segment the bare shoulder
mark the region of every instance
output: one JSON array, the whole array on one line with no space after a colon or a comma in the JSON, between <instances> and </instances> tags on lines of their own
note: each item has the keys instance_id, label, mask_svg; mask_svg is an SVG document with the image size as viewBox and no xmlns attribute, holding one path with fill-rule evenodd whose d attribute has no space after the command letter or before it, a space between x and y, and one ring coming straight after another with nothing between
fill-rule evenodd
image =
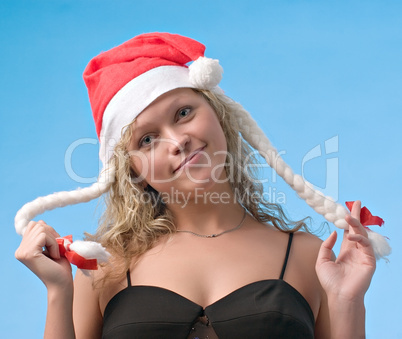
<instances>
[{"instance_id":1,"label":"bare shoulder","mask_svg":"<svg viewBox=\"0 0 402 339\"><path fill-rule=\"evenodd\" d=\"M295 246L297 246L301 248L304 248L310 252L314 252L318 253L318 251L323 241L319 238L313 234L302 231L298 231L294 233Z\"/></svg>"},{"instance_id":2,"label":"bare shoulder","mask_svg":"<svg viewBox=\"0 0 402 339\"><path fill-rule=\"evenodd\" d=\"M302 231L294 232L294 238L292 244L293 260L294 260L305 267L308 266L315 271L315 266L319 251L323 242L323 240L313 234Z\"/></svg>"},{"instance_id":3,"label":"bare shoulder","mask_svg":"<svg viewBox=\"0 0 402 339\"><path fill-rule=\"evenodd\" d=\"M81 291L85 291L85 294L89 294L89 297L94 298L98 298L100 293L100 289L95 288L95 282L103 278L104 273L101 268L97 270L89 271L85 273L81 270L77 270L74 280L74 286L76 294L81 294Z\"/></svg>"}]
</instances>

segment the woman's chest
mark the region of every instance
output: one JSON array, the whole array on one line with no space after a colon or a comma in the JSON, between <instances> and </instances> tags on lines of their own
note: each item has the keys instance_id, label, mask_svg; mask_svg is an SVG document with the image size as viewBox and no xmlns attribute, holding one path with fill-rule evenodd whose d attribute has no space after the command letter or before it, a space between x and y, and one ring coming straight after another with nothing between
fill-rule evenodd
<instances>
[{"instance_id":1,"label":"woman's chest","mask_svg":"<svg viewBox=\"0 0 402 339\"><path fill-rule=\"evenodd\" d=\"M221 239L193 239L186 237L168 242L155 247L130 267L131 284L135 286L152 286L165 289L185 298L204 308L229 295L240 288L259 281L274 279L279 279L283 269L286 255L287 235L271 241L267 239L246 241L234 237L216 241ZM301 268L298 256L293 253L285 268L284 279L307 300L315 316L318 312L319 304L319 288L312 282L310 269L305 262ZM101 309L105 308L110 299L128 284L125 280L116 288L103 295L100 301Z\"/></svg>"}]
</instances>

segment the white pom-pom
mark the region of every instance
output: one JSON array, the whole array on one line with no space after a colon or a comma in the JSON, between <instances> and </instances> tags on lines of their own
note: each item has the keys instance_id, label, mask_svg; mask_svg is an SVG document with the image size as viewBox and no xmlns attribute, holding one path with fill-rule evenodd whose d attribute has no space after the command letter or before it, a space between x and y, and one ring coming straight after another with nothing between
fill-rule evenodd
<instances>
[{"instance_id":1,"label":"white pom-pom","mask_svg":"<svg viewBox=\"0 0 402 339\"><path fill-rule=\"evenodd\" d=\"M200 57L192 63L189 67L189 77L190 81L196 88L203 89L211 89L217 86L220 82L222 78L223 69L220 65L218 60L205 57Z\"/></svg>"},{"instance_id":2,"label":"white pom-pom","mask_svg":"<svg viewBox=\"0 0 402 339\"><path fill-rule=\"evenodd\" d=\"M391 252L391 248L388 242L385 238L385 237L373 231L368 231L368 237L373 247L374 253L377 260L382 258L385 259Z\"/></svg>"},{"instance_id":3,"label":"white pom-pom","mask_svg":"<svg viewBox=\"0 0 402 339\"><path fill-rule=\"evenodd\" d=\"M78 241L74 241L70 246L70 249L86 259L97 259L98 263L102 263L107 261L110 256L110 255L102 245L96 242L86 241L76 240Z\"/></svg>"}]
</instances>

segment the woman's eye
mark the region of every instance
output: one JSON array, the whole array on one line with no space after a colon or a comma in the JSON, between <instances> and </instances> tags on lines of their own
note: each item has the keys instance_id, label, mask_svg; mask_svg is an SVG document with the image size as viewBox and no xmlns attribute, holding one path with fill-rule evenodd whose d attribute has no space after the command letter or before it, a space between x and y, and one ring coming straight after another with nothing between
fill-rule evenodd
<instances>
[{"instance_id":1,"label":"woman's eye","mask_svg":"<svg viewBox=\"0 0 402 339\"><path fill-rule=\"evenodd\" d=\"M178 111L178 118L183 118L189 115L191 110L191 109L187 107L188 108L183 108Z\"/></svg>"},{"instance_id":2,"label":"woman's eye","mask_svg":"<svg viewBox=\"0 0 402 339\"><path fill-rule=\"evenodd\" d=\"M153 140L153 137L148 135L149 136L146 136L143 138L141 140L139 144L141 145L139 146L146 146L151 144Z\"/></svg>"}]
</instances>

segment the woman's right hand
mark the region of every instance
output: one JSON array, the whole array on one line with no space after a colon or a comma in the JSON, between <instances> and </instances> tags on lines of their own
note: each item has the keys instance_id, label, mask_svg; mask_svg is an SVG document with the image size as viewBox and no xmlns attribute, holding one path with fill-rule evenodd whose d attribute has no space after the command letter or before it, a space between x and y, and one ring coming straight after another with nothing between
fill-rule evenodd
<instances>
[{"instance_id":1,"label":"woman's right hand","mask_svg":"<svg viewBox=\"0 0 402 339\"><path fill-rule=\"evenodd\" d=\"M60 236L54 229L42 221L36 222L32 221L28 224L21 243L15 253L15 257L30 269L36 275L41 279L48 289L72 289L73 285L73 280L71 266L67 259L60 256L58 244L56 238Z\"/></svg>"}]
</instances>

